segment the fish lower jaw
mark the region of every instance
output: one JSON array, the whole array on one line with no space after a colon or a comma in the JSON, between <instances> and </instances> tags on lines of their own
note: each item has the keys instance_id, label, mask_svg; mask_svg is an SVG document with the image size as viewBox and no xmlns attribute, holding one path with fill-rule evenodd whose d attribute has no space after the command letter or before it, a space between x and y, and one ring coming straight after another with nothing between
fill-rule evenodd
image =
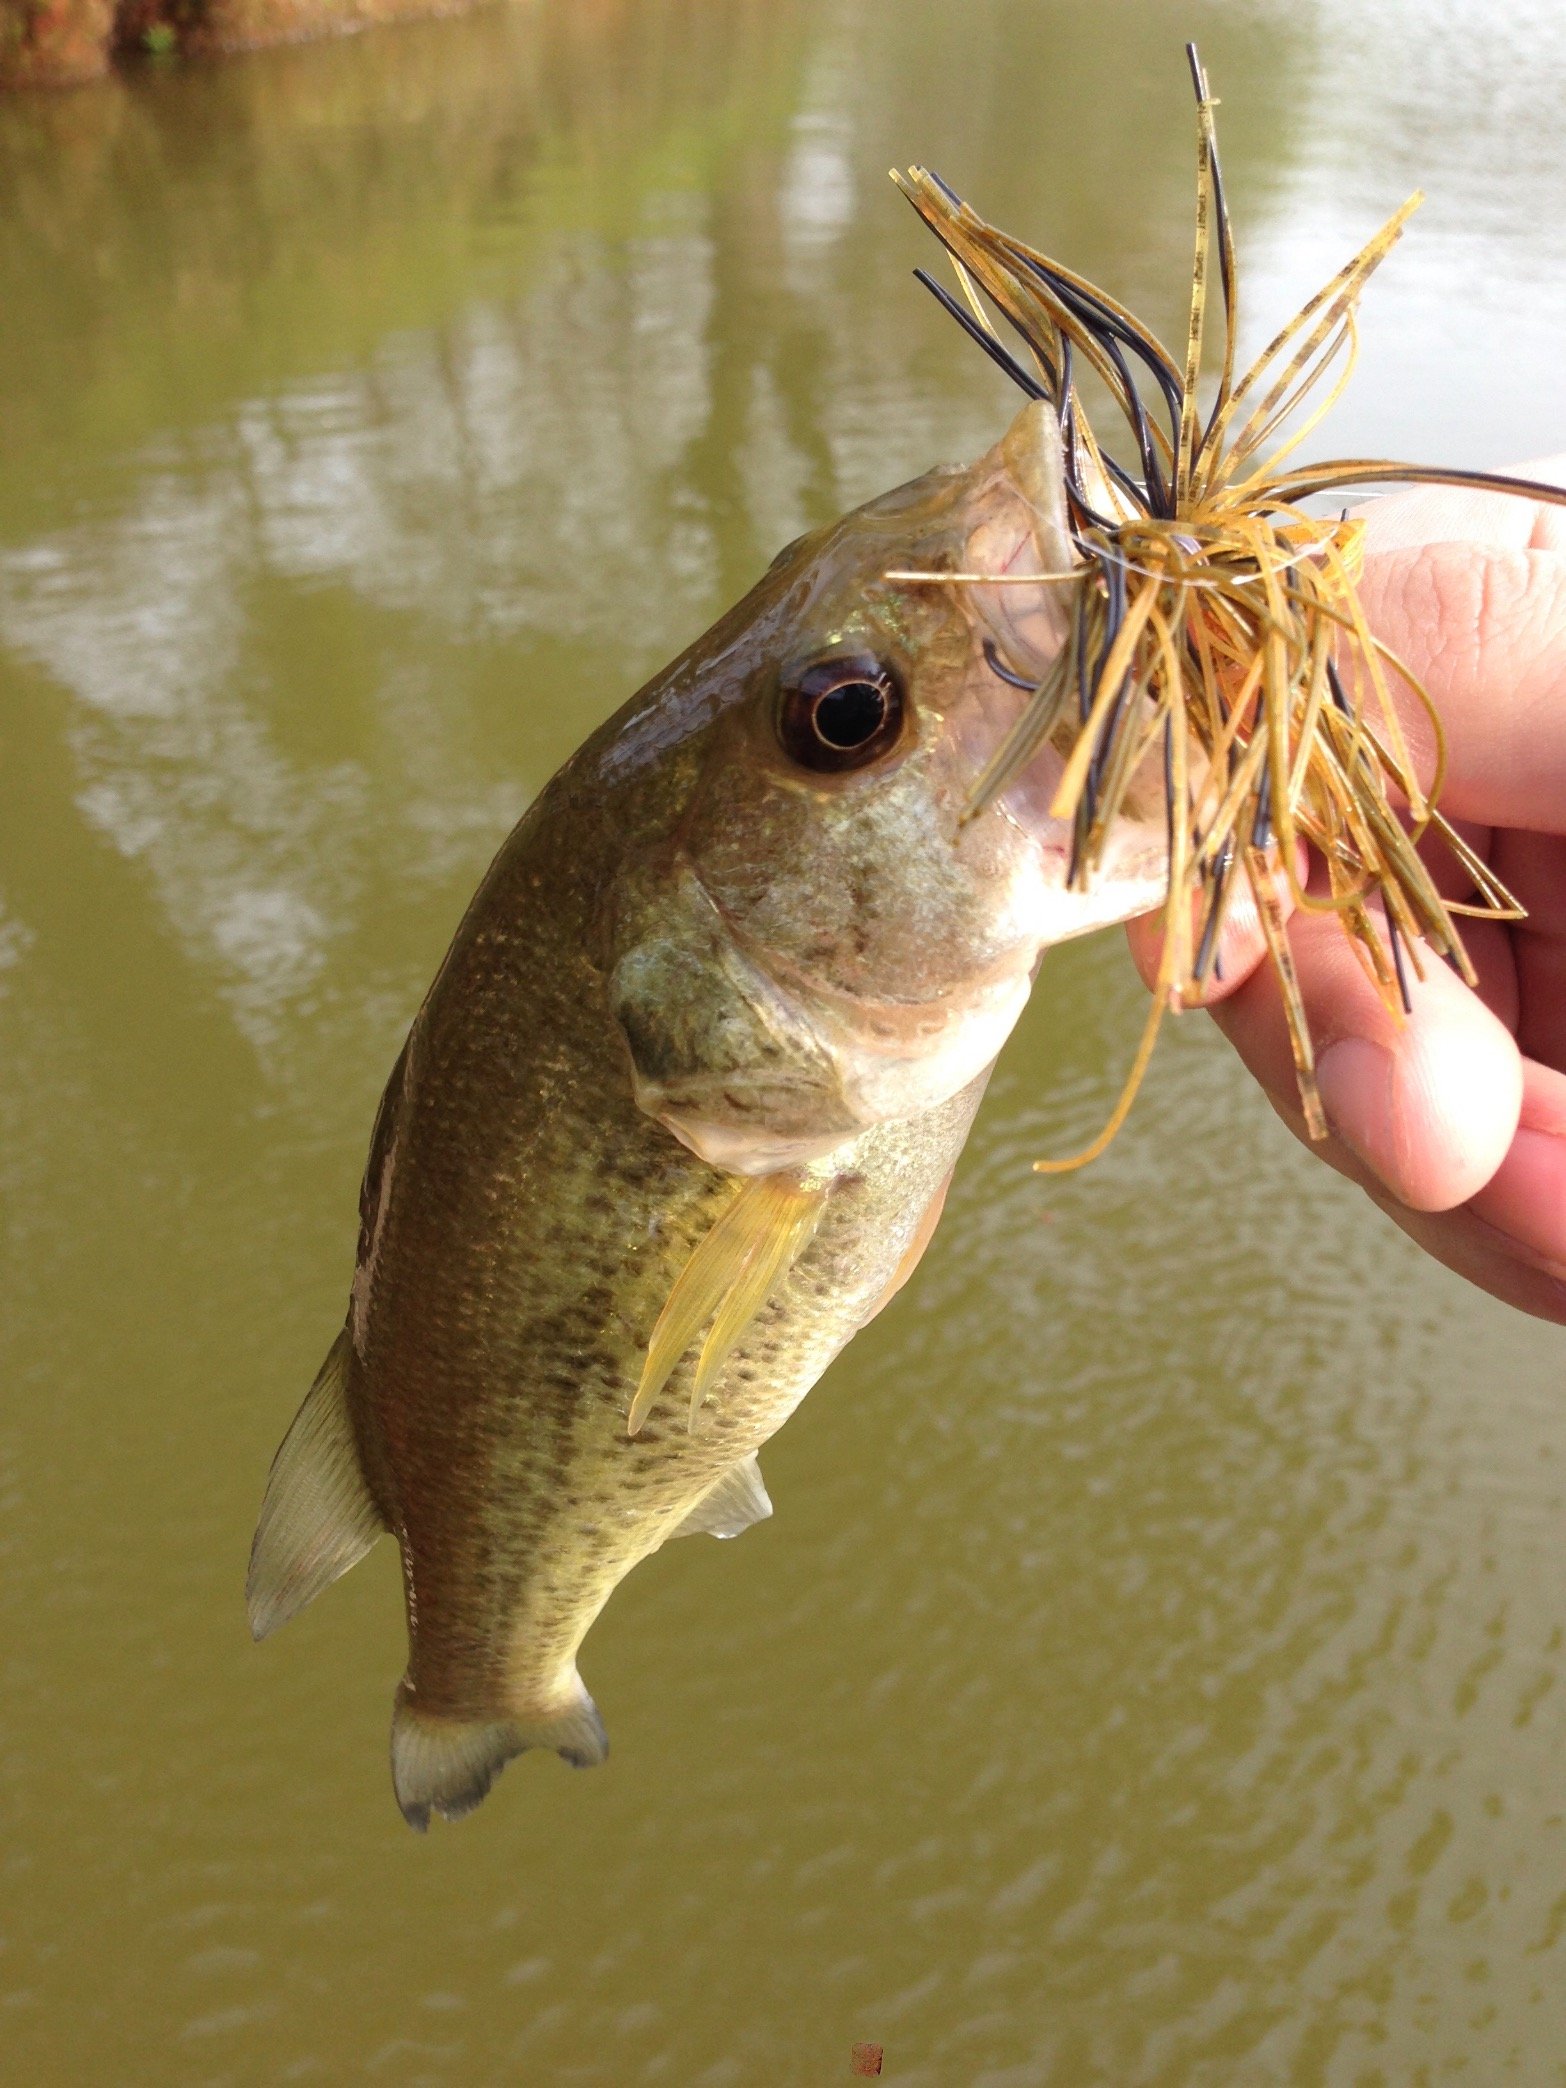
<instances>
[{"instance_id":1,"label":"fish lower jaw","mask_svg":"<svg viewBox=\"0 0 1566 2088\"><path fill-rule=\"evenodd\" d=\"M1109 926L1118 925L1161 908L1167 898L1168 882L1167 865L1161 864L1156 868L1094 880L1085 891L1069 889L1063 881L1040 898L1038 914L1041 948L1045 949Z\"/></svg>"},{"instance_id":2,"label":"fish lower jaw","mask_svg":"<svg viewBox=\"0 0 1566 2088\"><path fill-rule=\"evenodd\" d=\"M1040 954L1057 944L1109 926L1118 925L1159 908L1167 898L1169 873L1166 835L1129 821L1124 831L1114 832L1101 860L1091 867L1083 885L1073 887L1069 881L1072 853L1070 829L1050 819L1039 837L1033 871L1020 887L1015 904Z\"/></svg>"}]
</instances>

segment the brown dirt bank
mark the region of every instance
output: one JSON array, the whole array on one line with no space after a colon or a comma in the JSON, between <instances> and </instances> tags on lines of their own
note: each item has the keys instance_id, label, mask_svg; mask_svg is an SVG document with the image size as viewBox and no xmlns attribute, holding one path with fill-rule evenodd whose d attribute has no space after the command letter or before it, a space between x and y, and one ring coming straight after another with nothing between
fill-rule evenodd
<instances>
[{"instance_id":1,"label":"brown dirt bank","mask_svg":"<svg viewBox=\"0 0 1566 2088\"><path fill-rule=\"evenodd\" d=\"M0 89L71 84L103 75L117 54L133 51L177 52L203 56L350 32L377 23L460 11L475 0L0 0Z\"/></svg>"}]
</instances>

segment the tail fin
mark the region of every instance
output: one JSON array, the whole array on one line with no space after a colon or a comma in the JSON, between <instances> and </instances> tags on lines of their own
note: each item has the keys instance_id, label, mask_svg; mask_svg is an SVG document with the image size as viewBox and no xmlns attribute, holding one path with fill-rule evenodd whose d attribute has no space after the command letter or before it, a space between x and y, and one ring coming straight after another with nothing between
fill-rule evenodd
<instances>
[{"instance_id":1,"label":"tail fin","mask_svg":"<svg viewBox=\"0 0 1566 2088\"><path fill-rule=\"evenodd\" d=\"M552 1748L574 1767L596 1766L608 1756L608 1738L595 1705L573 1669L573 1693L563 1710L539 1720L463 1721L424 1711L413 1701L406 1681L397 1690L391 1734L391 1764L396 1800L407 1822L418 1831L426 1831L431 1811L453 1821L480 1804L507 1761L532 1747Z\"/></svg>"},{"instance_id":2,"label":"tail fin","mask_svg":"<svg viewBox=\"0 0 1566 2088\"><path fill-rule=\"evenodd\" d=\"M275 1457L251 1553L246 1599L252 1635L259 1641L288 1620L364 1555L385 1527L364 1480L345 1394L349 1336L345 1328L333 1345Z\"/></svg>"}]
</instances>

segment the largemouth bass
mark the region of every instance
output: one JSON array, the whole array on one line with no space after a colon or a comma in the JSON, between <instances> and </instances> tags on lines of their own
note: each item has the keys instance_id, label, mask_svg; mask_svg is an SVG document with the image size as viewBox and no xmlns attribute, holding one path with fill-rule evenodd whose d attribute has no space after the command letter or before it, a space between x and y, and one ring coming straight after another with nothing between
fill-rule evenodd
<instances>
[{"instance_id":1,"label":"largemouth bass","mask_svg":"<svg viewBox=\"0 0 1566 2088\"><path fill-rule=\"evenodd\" d=\"M549 784L502 848L463 920L391 1075L372 1136L348 1320L276 1458L253 1549L248 1601L258 1639L286 1620L390 1531L402 1551L409 1648L391 1733L395 1796L412 1825L470 1810L513 1754L543 1746L580 1765L604 1758L605 1732L575 1665L585 1633L623 1576L673 1535L734 1535L771 1511L755 1457L847 1341L892 1297L923 1253L992 1066L1048 943L1158 904L1168 877L1162 782L1135 796L1090 895L1066 889L1072 835L1046 814L1061 755L1048 746L989 803L974 789L1064 643L1072 557L1056 418L1037 403L977 465L934 471L790 546L744 600L592 737ZM896 581L896 571L1007 575L992 587Z\"/></svg>"}]
</instances>

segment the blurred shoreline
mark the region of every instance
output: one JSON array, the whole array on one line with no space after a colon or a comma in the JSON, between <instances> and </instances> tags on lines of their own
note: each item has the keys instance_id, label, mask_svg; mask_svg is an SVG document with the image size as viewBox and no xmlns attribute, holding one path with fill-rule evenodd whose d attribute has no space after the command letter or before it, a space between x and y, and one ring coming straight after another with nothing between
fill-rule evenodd
<instances>
[{"instance_id":1,"label":"blurred shoreline","mask_svg":"<svg viewBox=\"0 0 1566 2088\"><path fill-rule=\"evenodd\" d=\"M356 32L377 24L464 12L481 0L41 0L0 0L0 90L69 86L104 76L119 59L142 57L212 56Z\"/></svg>"}]
</instances>

